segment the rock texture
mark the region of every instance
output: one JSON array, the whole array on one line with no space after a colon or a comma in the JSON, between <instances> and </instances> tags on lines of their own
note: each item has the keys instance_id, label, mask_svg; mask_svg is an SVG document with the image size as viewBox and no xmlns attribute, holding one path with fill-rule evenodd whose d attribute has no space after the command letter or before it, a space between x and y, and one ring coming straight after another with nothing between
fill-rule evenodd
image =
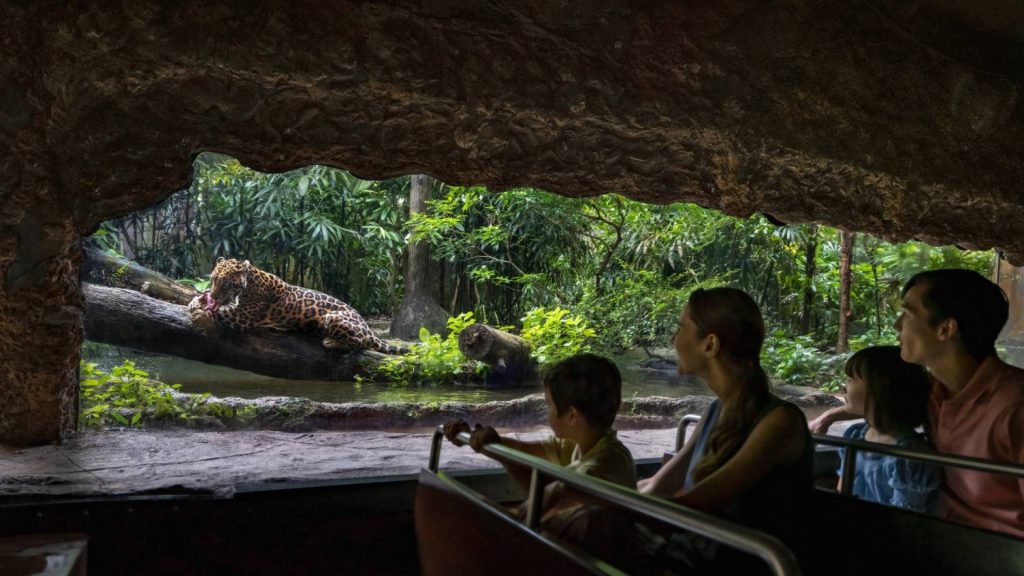
<instances>
[{"instance_id":1,"label":"rock texture","mask_svg":"<svg viewBox=\"0 0 1024 576\"><path fill-rule=\"evenodd\" d=\"M0 441L22 444L57 440L75 421L82 302L78 287L79 239L103 220L151 205L188 183L191 159L205 149L231 154L253 168L277 171L314 163L338 165L368 179L421 172L451 183L538 187L575 197L614 191L651 202L689 201L737 215L763 210L784 221L819 222L886 236L1001 248L1017 263L1024 262L1021 145L1024 7L1004 0L835 3L823 0L696 2L573 2L542 0L353 2L265 1L235 3L131 1L114 6L43 1L0 4L0 206Z\"/></svg>"}]
</instances>

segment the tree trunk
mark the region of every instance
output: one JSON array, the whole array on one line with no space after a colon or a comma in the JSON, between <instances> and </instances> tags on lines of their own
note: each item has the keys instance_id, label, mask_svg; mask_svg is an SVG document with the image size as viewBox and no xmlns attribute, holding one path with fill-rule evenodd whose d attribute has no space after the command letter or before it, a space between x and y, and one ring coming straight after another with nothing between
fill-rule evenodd
<instances>
[{"instance_id":1,"label":"tree trunk","mask_svg":"<svg viewBox=\"0 0 1024 576\"><path fill-rule=\"evenodd\" d=\"M88 340L176 356L207 363L221 365L279 378L336 381L350 381L357 377L373 378L373 368L389 356L368 349L354 354L322 347L320 337L310 334L253 332L239 333L212 327L207 330L199 330L191 323L186 306L165 302L132 290L88 284L82 284L85 305L84 328Z\"/></svg>"},{"instance_id":2,"label":"tree trunk","mask_svg":"<svg viewBox=\"0 0 1024 576\"><path fill-rule=\"evenodd\" d=\"M425 327L433 333L446 334L449 315L436 301L433 296L434 292L431 281L432 276L429 252L429 245L425 240L409 244L405 269L403 301L394 317L391 325L390 334L394 339L413 340L418 339L420 328ZM431 195L432 181L430 177L425 175L412 175L411 179L410 198L410 214L426 212L426 205Z\"/></svg>"},{"instance_id":3,"label":"tree trunk","mask_svg":"<svg viewBox=\"0 0 1024 576\"><path fill-rule=\"evenodd\" d=\"M813 311L814 297L813 279L816 272L816 262L818 243L818 225L810 225L808 238L805 247L805 279L803 305L801 317L800 333L805 335L811 332L811 319Z\"/></svg>"},{"instance_id":4,"label":"tree trunk","mask_svg":"<svg viewBox=\"0 0 1024 576\"><path fill-rule=\"evenodd\" d=\"M178 304L187 304L197 295L197 291L174 281L159 273L141 266L136 263L112 256L92 247L86 247L84 251L86 258L81 271L82 281L106 286L131 289L161 300Z\"/></svg>"},{"instance_id":5,"label":"tree trunk","mask_svg":"<svg viewBox=\"0 0 1024 576\"><path fill-rule=\"evenodd\" d=\"M474 324L465 328L459 335L459 348L461 353L468 358L489 364L491 369L485 381L486 385L503 386L517 386L535 384L538 379L536 363L530 356L531 347L528 341L520 337L483 324Z\"/></svg>"},{"instance_id":6,"label":"tree trunk","mask_svg":"<svg viewBox=\"0 0 1024 576\"><path fill-rule=\"evenodd\" d=\"M836 353L841 354L847 352L849 348L849 324L852 314L850 303L850 296L852 284L852 254L856 233L840 230L840 272L839 305L838 334Z\"/></svg>"}]
</instances>

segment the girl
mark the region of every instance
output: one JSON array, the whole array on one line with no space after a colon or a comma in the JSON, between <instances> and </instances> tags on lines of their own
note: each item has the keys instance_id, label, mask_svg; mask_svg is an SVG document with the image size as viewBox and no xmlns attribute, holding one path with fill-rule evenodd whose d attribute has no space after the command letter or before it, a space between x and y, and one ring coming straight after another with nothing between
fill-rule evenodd
<instances>
[{"instance_id":1,"label":"girl","mask_svg":"<svg viewBox=\"0 0 1024 576\"><path fill-rule=\"evenodd\" d=\"M852 425L844 432L844 438L894 445L913 449L930 450L929 442L916 429L924 424L931 385L924 369L920 366L903 362L899 346L877 346L863 349L852 356L844 366L847 377L847 413L865 418L865 422ZM941 468L936 465L861 451L857 455L855 475L853 479L852 494L863 499L922 512L926 511L934 500L940 481Z\"/></svg>"},{"instance_id":2,"label":"girl","mask_svg":"<svg viewBox=\"0 0 1024 576\"><path fill-rule=\"evenodd\" d=\"M701 377L717 397L702 416L698 430L681 450L651 478L638 483L640 492L660 495L687 506L711 512L777 536L791 546L799 544L796 531L805 521L805 498L812 486L812 448L804 414L795 406L771 394L768 378L759 362L765 327L758 307L747 293L730 287L694 291L682 313L672 343L677 353L679 372ZM685 552L688 562L693 562L693 538L682 539L690 549ZM710 546L700 545L703 560L711 560Z\"/></svg>"}]
</instances>

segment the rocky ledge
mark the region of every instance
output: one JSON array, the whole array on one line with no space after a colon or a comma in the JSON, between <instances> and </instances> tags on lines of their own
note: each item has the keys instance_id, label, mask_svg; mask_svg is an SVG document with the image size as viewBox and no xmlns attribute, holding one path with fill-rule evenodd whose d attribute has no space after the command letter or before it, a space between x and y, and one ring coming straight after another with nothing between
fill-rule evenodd
<instances>
[{"instance_id":1,"label":"rocky ledge","mask_svg":"<svg viewBox=\"0 0 1024 576\"><path fill-rule=\"evenodd\" d=\"M480 403L444 402L360 403L326 403L291 397L268 397L256 399L226 398L209 398L204 402L211 407L210 414L188 420L169 418L152 422L148 427L161 429L190 428L204 430L271 430L291 432L363 430L423 429L457 418L503 427L526 429L547 424L546 405L542 394L536 393L513 400ZM705 396L687 396L675 398L653 396L624 399L615 427L621 430L673 427L684 414L701 414L713 398ZM783 386L775 390L779 395L809 411L843 404L836 396L815 389L790 386Z\"/></svg>"}]
</instances>

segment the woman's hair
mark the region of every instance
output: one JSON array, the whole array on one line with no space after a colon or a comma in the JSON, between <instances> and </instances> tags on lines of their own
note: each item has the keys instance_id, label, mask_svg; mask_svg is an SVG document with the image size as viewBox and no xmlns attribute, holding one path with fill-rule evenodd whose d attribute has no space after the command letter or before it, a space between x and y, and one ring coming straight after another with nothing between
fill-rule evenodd
<instances>
[{"instance_id":1,"label":"woman's hair","mask_svg":"<svg viewBox=\"0 0 1024 576\"><path fill-rule=\"evenodd\" d=\"M621 404L621 391L622 381L620 371L612 361L604 357L588 353L574 355L556 363L545 370L542 377L543 384L549 390L558 414L562 414L571 407L575 407L590 425L599 429L606 429L612 426Z\"/></svg>"},{"instance_id":2,"label":"woman's hair","mask_svg":"<svg viewBox=\"0 0 1024 576\"><path fill-rule=\"evenodd\" d=\"M845 366L846 376L861 380L866 385L865 412L871 415L874 429L886 434L898 432L902 429L912 429L925 424L928 399L931 387L927 373L923 367L902 361L899 346L876 346L863 349L851 356Z\"/></svg>"},{"instance_id":3,"label":"woman's hair","mask_svg":"<svg viewBox=\"0 0 1024 576\"><path fill-rule=\"evenodd\" d=\"M768 378L760 363L760 355L765 333L763 318L757 305L747 293L738 289L722 287L708 290L700 289L690 295L688 306L691 318L702 338L713 333L719 341L719 353L724 360L742 369L742 392L736 395L732 405L722 407L718 422L710 434L707 451L694 470L694 481L700 481L722 466L740 449L756 422L758 415L770 398L770 387Z\"/></svg>"}]
</instances>

